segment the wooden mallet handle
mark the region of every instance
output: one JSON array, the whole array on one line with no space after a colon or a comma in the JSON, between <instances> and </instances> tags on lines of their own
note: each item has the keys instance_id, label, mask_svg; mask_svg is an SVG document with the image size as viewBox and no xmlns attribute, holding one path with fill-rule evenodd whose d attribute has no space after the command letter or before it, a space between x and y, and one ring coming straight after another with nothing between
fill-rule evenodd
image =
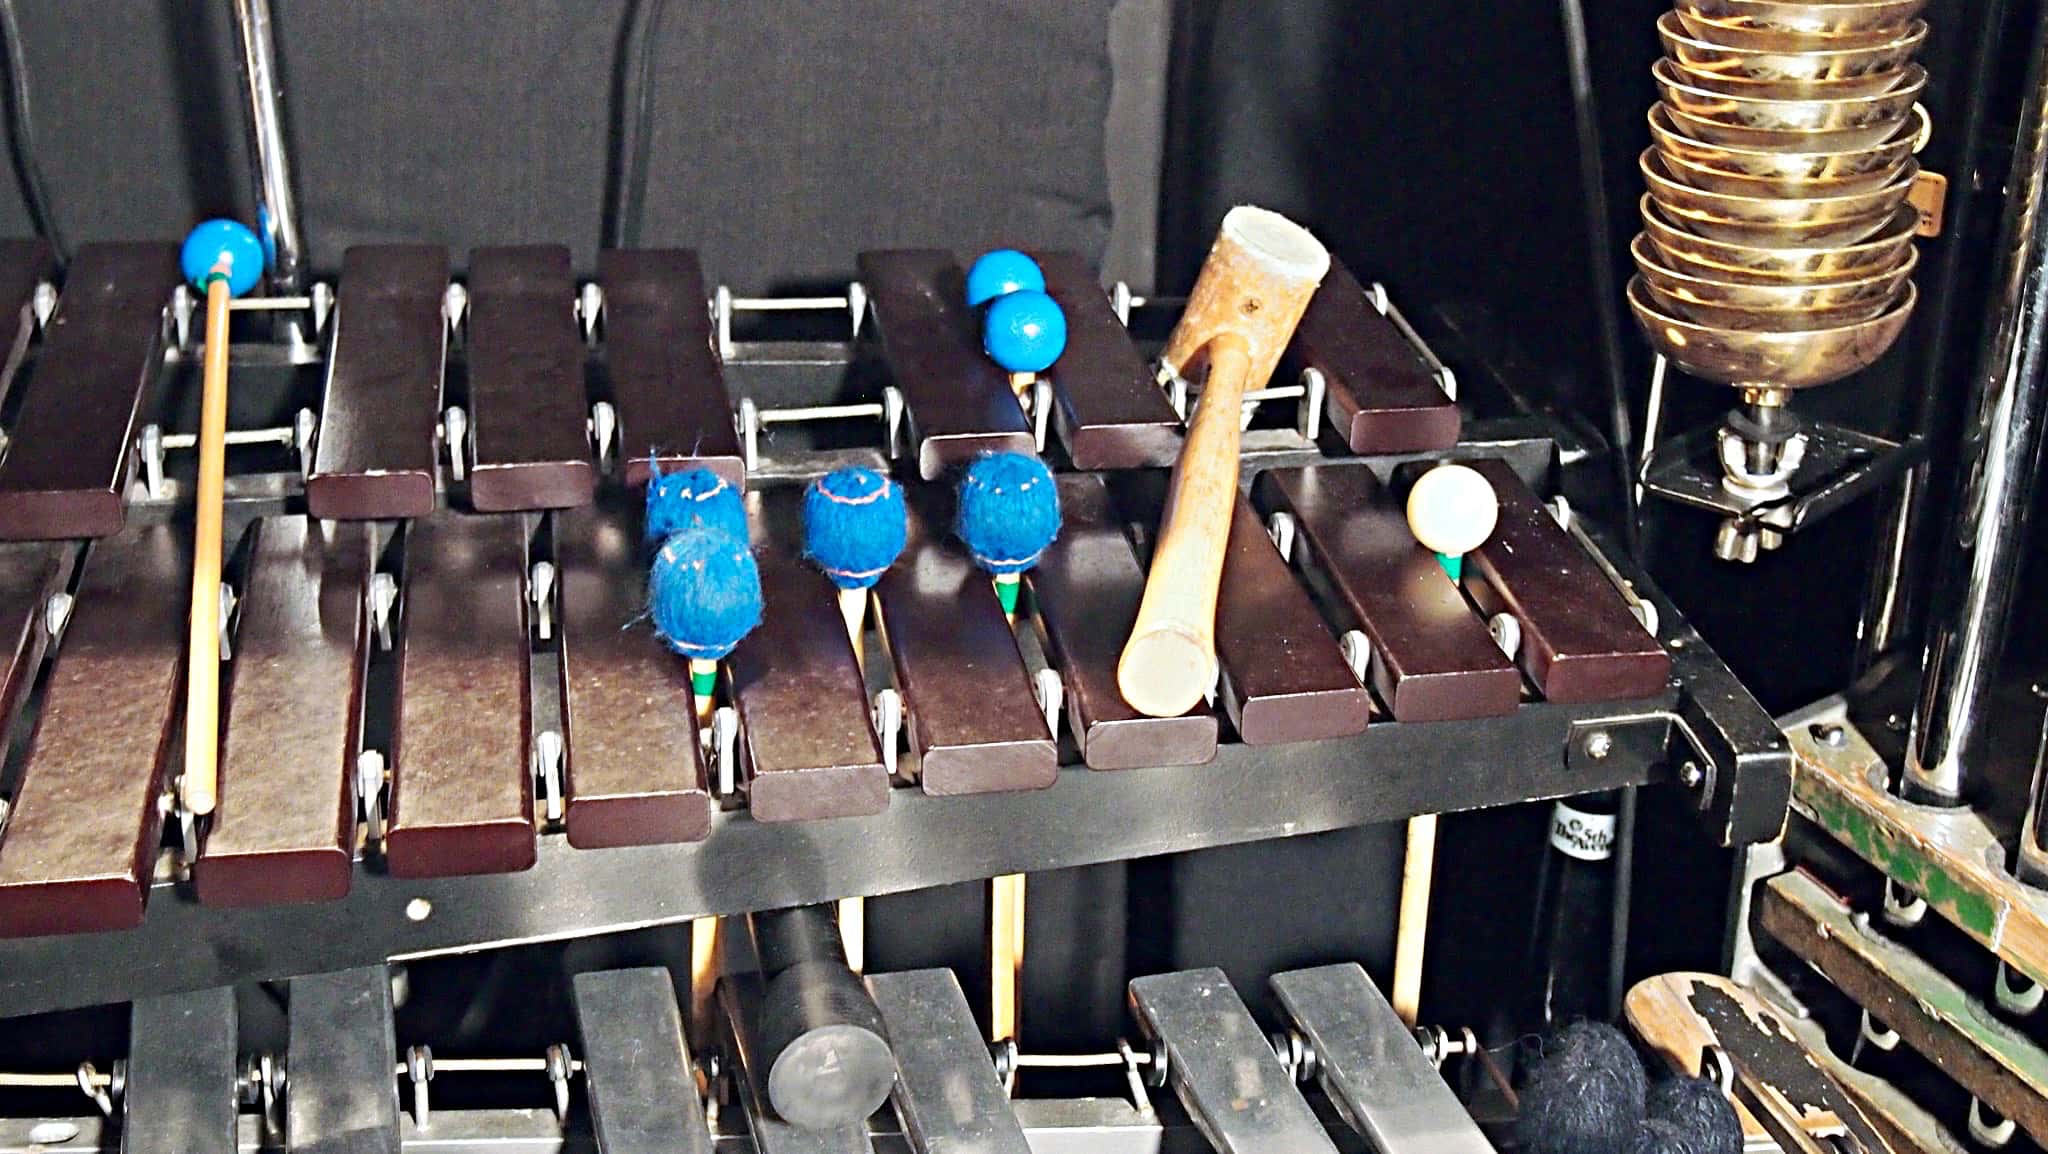
<instances>
[{"instance_id":1,"label":"wooden mallet handle","mask_svg":"<svg viewBox=\"0 0 2048 1154\"><path fill-rule=\"evenodd\" d=\"M1214 634L1217 596L1236 501L1242 401L1245 393L1265 387L1329 264L1328 252L1305 229L1270 211L1241 206L1228 212L1181 318L1162 353L1162 369L1188 377L1206 373L1200 400L1172 477L1141 605L1118 667L1119 690L1127 703L1144 715L1177 717L1195 706L1217 680Z\"/></svg>"},{"instance_id":2,"label":"wooden mallet handle","mask_svg":"<svg viewBox=\"0 0 2048 1154\"><path fill-rule=\"evenodd\" d=\"M195 518L194 575L189 617L185 765L179 793L186 807L197 817L212 813L217 800L220 656L220 591L223 555L224 469L228 385L229 319L230 288L226 278L215 279L208 284L202 375L202 395Z\"/></svg>"}]
</instances>

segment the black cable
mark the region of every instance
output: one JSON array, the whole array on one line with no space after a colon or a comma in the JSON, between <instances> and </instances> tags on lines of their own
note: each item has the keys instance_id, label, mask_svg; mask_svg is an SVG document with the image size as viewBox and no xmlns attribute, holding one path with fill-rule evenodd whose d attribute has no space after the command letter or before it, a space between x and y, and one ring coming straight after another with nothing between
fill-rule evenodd
<instances>
[{"instance_id":1,"label":"black cable","mask_svg":"<svg viewBox=\"0 0 2048 1154\"><path fill-rule=\"evenodd\" d=\"M1620 291L1614 277L1613 250L1598 113L1592 89L1591 65L1582 0L1560 0L1576 127L1579 165L1586 216L1594 313L1599 329L1601 359L1609 400L1613 463L1620 490L1621 520L1625 544L1632 557L1641 560L1636 508L1631 426L1619 314Z\"/></svg>"},{"instance_id":2,"label":"black cable","mask_svg":"<svg viewBox=\"0 0 2048 1154\"><path fill-rule=\"evenodd\" d=\"M1617 821L1612 865L1614 870L1607 984L1607 1005L1609 1018L1619 1020L1626 991L1626 970L1632 901L1633 862L1637 821L1637 788L1630 786L1621 790L1617 802Z\"/></svg>"},{"instance_id":3,"label":"black cable","mask_svg":"<svg viewBox=\"0 0 2048 1154\"><path fill-rule=\"evenodd\" d=\"M604 241L606 248L632 248L639 243L648 175L653 113L654 64L665 0L632 0L616 60L614 80L613 170ZM630 58L632 69L629 93L624 69ZM624 113L629 94L633 109L630 123Z\"/></svg>"},{"instance_id":4,"label":"black cable","mask_svg":"<svg viewBox=\"0 0 2048 1154\"><path fill-rule=\"evenodd\" d=\"M4 39L5 59L9 82L6 89L9 150L18 186L36 231L50 246L60 266L68 263L70 252L54 212L35 147L25 52L13 0L0 0L0 39Z\"/></svg>"}]
</instances>

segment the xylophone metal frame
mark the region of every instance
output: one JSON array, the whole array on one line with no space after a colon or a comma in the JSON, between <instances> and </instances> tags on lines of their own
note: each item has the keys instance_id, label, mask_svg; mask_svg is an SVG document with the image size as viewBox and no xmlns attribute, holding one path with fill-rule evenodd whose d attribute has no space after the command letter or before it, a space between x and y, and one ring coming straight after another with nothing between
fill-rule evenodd
<instances>
[{"instance_id":1,"label":"xylophone metal frame","mask_svg":"<svg viewBox=\"0 0 2048 1154\"><path fill-rule=\"evenodd\" d=\"M1067 765L1049 790L943 798L898 788L881 814L789 827L755 821L740 809L716 813L707 841L578 852L557 831L540 835L536 869L494 876L406 880L366 867L341 901L224 913L199 906L186 886L159 874L141 927L123 932L0 941L0 1017L377 962L582 936L782 905L800 904L1314 832L1441 812L1675 780L1689 792L1716 843L1733 846L1774 837L1785 813L1791 765L1784 741L1765 712L1640 570L1597 542L1611 575L1656 610L1673 673L1663 692L1640 701L1582 705L1534 701L1501 718L1427 724L1381 723L1354 737L1260 748L1226 742L1209 765L1104 773ZM859 341L736 342L726 366L735 403L815 400L840 390L873 349ZM1500 457L1537 493L1550 493L1553 472L1582 453L1553 426L1533 418L1471 423L1450 455ZM1445 453L1331 459L1292 428L1247 435L1244 485L1268 468L1313 465L1371 468L1383 482L1404 462ZM300 473L240 474L229 479L230 531L294 506L304 488ZM844 463L887 464L884 448L855 448L760 458L749 482L762 486L797 483ZM187 497L174 476L153 492L136 491L127 510L133 521L170 520ZM237 347L237 362L278 368L308 362L305 350L260 343Z\"/></svg>"}]
</instances>

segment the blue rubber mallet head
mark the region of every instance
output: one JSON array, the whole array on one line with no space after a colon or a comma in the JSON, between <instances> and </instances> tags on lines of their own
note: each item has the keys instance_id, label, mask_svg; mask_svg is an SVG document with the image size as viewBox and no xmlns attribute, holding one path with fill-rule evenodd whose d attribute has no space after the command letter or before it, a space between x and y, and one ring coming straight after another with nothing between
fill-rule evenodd
<instances>
[{"instance_id":1,"label":"blue rubber mallet head","mask_svg":"<svg viewBox=\"0 0 2048 1154\"><path fill-rule=\"evenodd\" d=\"M986 453L967 468L959 485L955 531L979 566L997 577L996 588L1006 612L1014 614L1017 588L1015 576L1033 567L1058 534L1061 523L1057 492L1051 472L1039 459L1026 453Z\"/></svg>"},{"instance_id":2,"label":"blue rubber mallet head","mask_svg":"<svg viewBox=\"0 0 2048 1154\"><path fill-rule=\"evenodd\" d=\"M1000 297L1022 290L1044 291L1046 284L1040 265L1027 255L1014 249L997 249L986 253L974 262L966 275L966 296L969 307L978 308Z\"/></svg>"},{"instance_id":3,"label":"blue rubber mallet head","mask_svg":"<svg viewBox=\"0 0 2048 1154\"><path fill-rule=\"evenodd\" d=\"M745 541L716 528L695 525L669 536L655 555L649 578L649 606L655 627L665 643L676 652L694 660L715 661L726 656L762 619L763 597L757 565Z\"/></svg>"},{"instance_id":4,"label":"blue rubber mallet head","mask_svg":"<svg viewBox=\"0 0 2048 1154\"><path fill-rule=\"evenodd\" d=\"M846 467L834 471L807 486L804 503L805 553L839 589L866 589L874 584L902 552L908 535L903 487L877 471L859 467Z\"/></svg>"},{"instance_id":5,"label":"blue rubber mallet head","mask_svg":"<svg viewBox=\"0 0 2048 1154\"><path fill-rule=\"evenodd\" d=\"M678 532L691 527L708 527L725 532L745 544L751 539L739 489L709 469L696 468L667 474L654 470L646 489L645 531L648 542L659 542Z\"/></svg>"},{"instance_id":6,"label":"blue rubber mallet head","mask_svg":"<svg viewBox=\"0 0 2048 1154\"><path fill-rule=\"evenodd\" d=\"M225 278L232 296L243 296L255 288L265 268L264 247L254 231L236 220L212 219L197 226L188 235L181 249L181 270L188 280L203 293L215 277Z\"/></svg>"},{"instance_id":7,"label":"blue rubber mallet head","mask_svg":"<svg viewBox=\"0 0 2048 1154\"><path fill-rule=\"evenodd\" d=\"M1010 373L1038 373L1050 368L1064 351L1067 339L1067 323L1063 311L1054 299L1042 291L1020 290L995 299L984 316L983 343L986 354Z\"/></svg>"}]
</instances>

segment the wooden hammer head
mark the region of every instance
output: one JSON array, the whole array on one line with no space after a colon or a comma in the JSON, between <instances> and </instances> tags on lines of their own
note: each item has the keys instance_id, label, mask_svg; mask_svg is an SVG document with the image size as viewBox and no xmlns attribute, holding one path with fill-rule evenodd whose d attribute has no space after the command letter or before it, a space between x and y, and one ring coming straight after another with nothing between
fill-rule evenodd
<instances>
[{"instance_id":1,"label":"wooden hammer head","mask_svg":"<svg viewBox=\"0 0 2048 1154\"><path fill-rule=\"evenodd\" d=\"M1249 367L1245 385L1247 392L1267 385L1309 301L1329 268L1328 250L1307 230L1275 212L1251 206L1237 206L1225 215L1219 233L1201 270L1182 317L1171 334L1161 358L1164 369L1187 378L1201 371L1206 349L1219 335L1232 334L1246 342Z\"/></svg>"}]
</instances>

